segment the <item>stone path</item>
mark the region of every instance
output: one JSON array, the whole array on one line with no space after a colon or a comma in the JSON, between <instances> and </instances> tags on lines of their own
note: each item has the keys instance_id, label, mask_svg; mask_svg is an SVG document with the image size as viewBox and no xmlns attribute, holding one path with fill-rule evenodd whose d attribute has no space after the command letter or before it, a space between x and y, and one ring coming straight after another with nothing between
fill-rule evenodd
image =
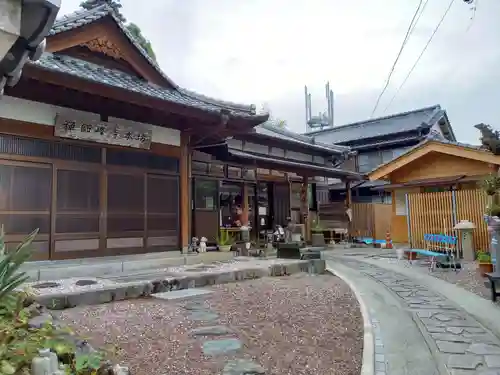
<instances>
[{"instance_id":1,"label":"stone path","mask_svg":"<svg viewBox=\"0 0 500 375\"><path fill-rule=\"evenodd\" d=\"M219 317L218 314L212 311L205 306L204 301L200 296L211 293L212 291L200 289L190 290L189 289L165 293L157 294L153 297L163 299L190 298L184 306L186 313L191 320L204 322L207 325L201 327L195 328L190 331L190 335L201 340L201 348L205 356L219 356L231 353L238 352L242 347L242 342L231 328L220 325L215 325ZM222 375L265 375L265 369L257 363L246 359L234 359L227 362L223 370ZM195 299L192 297L199 297Z\"/></svg>"},{"instance_id":2,"label":"stone path","mask_svg":"<svg viewBox=\"0 0 500 375\"><path fill-rule=\"evenodd\" d=\"M464 311L442 295L418 283L406 276L365 262L352 259L340 258L334 260L373 279L374 279L388 290L397 295L421 332L440 369L444 369L441 373L447 373L453 375L500 375L500 340ZM381 363L386 357L376 356L375 361L376 372L380 370L380 374L384 374ZM375 337L376 353L377 354L377 344L383 344ZM387 373L391 375L389 362Z\"/></svg>"}]
</instances>

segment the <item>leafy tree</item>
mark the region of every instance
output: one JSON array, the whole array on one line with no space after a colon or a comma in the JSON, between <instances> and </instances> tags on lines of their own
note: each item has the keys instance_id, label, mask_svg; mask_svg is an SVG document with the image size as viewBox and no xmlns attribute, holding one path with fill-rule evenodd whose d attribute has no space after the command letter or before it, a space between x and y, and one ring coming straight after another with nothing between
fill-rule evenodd
<instances>
[{"instance_id":1,"label":"leafy tree","mask_svg":"<svg viewBox=\"0 0 500 375\"><path fill-rule=\"evenodd\" d=\"M500 132L494 129L489 125L482 123L474 126L481 132L481 136L480 140L482 145L491 152L496 155L500 155Z\"/></svg>"},{"instance_id":2,"label":"leafy tree","mask_svg":"<svg viewBox=\"0 0 500 375\"><path fill-rule=\"evenodd\" d=\"M156 60L156 56L154 52L151 44L149 40L144 37L141 30L137 25L133 23L129 23L126 27L127 27L127 29L134 37L141 46L148 54L155 62Z\"/></svg>"},{"instance_id":3,"label":"leafy tree","mask_svg":"<svg viewBox=\"0 0 500 375\"><path fill-rule=\"evenodd\" d=\"M80 4L80 8L81 7L88 10L97 7L101 5L106 4L112 8L115 12L116 16L120 19L121 22L126 22L125 18L121 13L122 4L119 2L122 0L85 0Z\"/></svg>"}]
</instances>

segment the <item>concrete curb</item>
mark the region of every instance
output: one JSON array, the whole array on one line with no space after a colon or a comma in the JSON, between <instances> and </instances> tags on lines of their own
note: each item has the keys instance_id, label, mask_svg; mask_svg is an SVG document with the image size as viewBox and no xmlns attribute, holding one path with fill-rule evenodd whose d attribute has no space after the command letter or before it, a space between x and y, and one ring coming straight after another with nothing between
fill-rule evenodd
<instances>
[{"instance_id":1,"label":"concrete curb","mask_svg":"<svg viewBox=\"0 0 500 375\"><path fill-rule=\"evenodd\" d=\"M360 292L351 280L343 274L329 267L326 267L325 271L340 278L348 285L355 295L358 301L363 320L364 333L363 338L363 353L362 366L360 375L375 375L375 345L374 332L369 311L364 301Z\"/></svg>"},{"instance_id":2,"label":"concrete curb","mask_svg":"<svg viewBox=\"0 0 500 375\"><path fill-rule=\"evenodd\" d=\"M301 272L324 274L326 264L324 260L293 260L283 259L284 262L261 265L251 265L247 267L208 273L181 273L168 275L148 280L128 282L121 282L96 289L82 289L71 291L41 294L34 297L35 301L51 310L61 310L78 306L99 304L151 296L153 294L182 289L193 288L268 277L285 276Z\"/></svg>"},{"instance_id":3,"label":"concrete curb","mask_svg":"<svg viewBox=\"0 0 500 375\"><path fill-rule=\"evenodd\" d=\"M26 273L29 277L31 281L44 281L74 277L101 277L111 275L118 273L129 272L166 267L189 265L227 261L234 259L233 253L217 252L209 252L197 254L179 254L172 252L153 253L145 254L141 256L135 255L71 260L51 261L34 261L23 264L20 270Z\"/></svg>"}]
</instances>

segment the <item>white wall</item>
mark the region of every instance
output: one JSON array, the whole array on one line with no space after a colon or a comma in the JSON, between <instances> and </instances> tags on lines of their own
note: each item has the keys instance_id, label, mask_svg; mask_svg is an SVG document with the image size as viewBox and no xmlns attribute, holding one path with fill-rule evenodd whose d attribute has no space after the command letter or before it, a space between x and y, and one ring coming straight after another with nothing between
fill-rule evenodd
<instances>
[{"instance_id":1,"label":"white wall","mask_svg":"<svg viewBox=\"0 0 500 375\"><path fill-rule=\"evenodd\" d=\"M3 96L0 100L0 117L3 118L39 124L42 126L54 126L56 117L59 114L69 117L74 117L80 119L99 121L100 117L99 114L90 113L62 107L6 96ZM108 121L112 123L132 125L135 124L152 129L152 141L158 143L177 146L180 146L180 131L175 129L159 127L154 125L138 123L128 120L110 117Z\"/></svg>"},{"instance_id":2,"label":"white wall","mask_svg":"<svg viewBox=\"0 0 500 375\"><path fill-rule=\"evenodd\" d=\"M445 138L440 125L437 123L436 123L431 127L430 132L431 132L440 134L443 139Z\"/></svg>"}]
</instances>

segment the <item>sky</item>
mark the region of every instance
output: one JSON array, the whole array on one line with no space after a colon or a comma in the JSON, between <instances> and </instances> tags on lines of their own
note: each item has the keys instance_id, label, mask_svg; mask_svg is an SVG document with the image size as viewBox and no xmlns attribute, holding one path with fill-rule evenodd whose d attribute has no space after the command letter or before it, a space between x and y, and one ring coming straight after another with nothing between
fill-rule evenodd
<instances>
[{"instance_id":1,"label":"sky","mask_svg":"<svg viewBox=\"0 0 500 375\"><path fill-rule=\"evenodd\" d=\"M312 94L312 113L326 111L325 84L328 80L335 96L334 125L369 119L417 6L420 0L245 0L146 0L122 0L124 16L141 27L144 35L151 40L159 64L165 73L180 86L216 98L271 108L272 116L285 120L290 129L297 132L305 132L304 84ZM461 0L456 0L440 28L414 71L390 106L386 108L424 47L449 4L448 0L430 0L403 52L388 88L374 116L378 117L438 104L445 109L459 141L478 144L479 132L472 126L482 121L500 129L500 49L497 42L500 30L500 0L477 0L476 12ZM78 8L80 0L64 0L60 15L70 13Z\"/></svg>"}]
</instances>

